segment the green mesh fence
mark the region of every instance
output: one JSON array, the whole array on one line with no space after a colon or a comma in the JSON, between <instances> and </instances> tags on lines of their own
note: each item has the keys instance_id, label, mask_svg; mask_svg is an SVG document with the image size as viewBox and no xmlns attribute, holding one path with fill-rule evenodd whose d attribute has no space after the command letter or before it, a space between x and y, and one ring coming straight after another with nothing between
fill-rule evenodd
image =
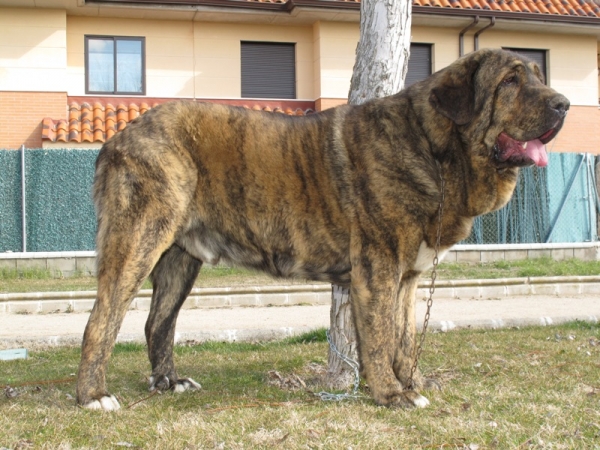
<instances>
[{"instance_id":1,"label":"green mesh fence","mask_svg":"<svg viewBox=\"0 0 600 450\"><path fill-rule=\"evenodd\" d=\"M512 200L502 210L479 217L475 221L471 235L462 244L542 243L548 242L559 243L596 241L598 239L596 226L597 208L596 182L594 172L595 157L588 155L562 153L549 153L549 165L544 170L535 167L522 169Z\"/></svg>"},{"instance_id":2,"label":"green mesh fence","mask_svg":"<svg viewBox=\"0 0 600 450\"><path fill-rule=\"evenodd\" d=\"M502 210L477 218L471 236L462 243L468 244L536 243L541 242L581 242L597 240L596 220L598 203L594 173L594 156L574 154L551 154L547 169L530 168L522 170L513 199ZM27 250L32 252L45 251L77 251L94 249L95 229L95 215L91 197L91 187L97 150L39 150L26 150ZM19 151L0 151L0 252L22 251L21 210L21 156Z\"/></svg>"},{"instance_id":3,"label":"green mesh fence","mask_svg":"<svg viewBox=\"0 0 600 450\"><path fill-rule=\"evenodd\" d=\"M21 190L21 160L20 152L16 151L0 151L0 252L11 251L22 251L21 224L21 203L22 199Z\"/></svg>"},{"instance_id":4,"label":"green mesh fence","mask_svg":"<svg viewBox=\"0 0 600 450\"><path fill-rule=\"evenodd\" d=\"M25 155L27 252L93 250L95 246L95 215L91 195L95 161L98 154L98 150L59 150L27 149ZM21 210L21 156L19 151L0 151L0 251L22 251Z\"/></svg>"}]
</instances>

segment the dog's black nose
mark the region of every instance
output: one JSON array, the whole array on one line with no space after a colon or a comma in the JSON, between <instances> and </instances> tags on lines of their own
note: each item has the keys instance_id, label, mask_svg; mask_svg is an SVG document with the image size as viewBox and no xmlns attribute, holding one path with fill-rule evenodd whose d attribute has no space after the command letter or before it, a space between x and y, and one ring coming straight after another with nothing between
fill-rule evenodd
<instances>
[{"instance_id":1,"label":"dog's black nose","mask_svg":"<svg viewBox=\"0 0 600 450\"><path fill-rule=\"evenodd\" d=\"M549 107L556 111L560 116L565 116L570 107L570 101L566 97L561 94L557 94L549 100Z\"/></svg>"}]
</instances>

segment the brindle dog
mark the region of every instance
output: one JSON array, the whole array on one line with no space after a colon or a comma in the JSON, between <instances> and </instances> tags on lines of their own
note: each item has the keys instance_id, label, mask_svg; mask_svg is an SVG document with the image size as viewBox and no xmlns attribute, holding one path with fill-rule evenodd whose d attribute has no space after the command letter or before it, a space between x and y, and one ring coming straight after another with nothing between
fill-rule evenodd
<instances>
[{"instance_id":1,"label":"brindle dog","mask_svg":"<svg viewBox=\"0 0 600 450\"><path fill-rule=\"evenodd\" d=\"M150 276L154 291L145 330L151 366L150 389L182 391L201 387L190 378L179 378L172 360L176 317L203 264L221 261L260 270L278 277L297 277L351 286L352 308L358 334L360 363L376 404L388 406L425 406L429 402L416 391L434 384L416 371L414 389L407 389L416 337L415 292L420 273L431 266L438 226L438 209L442 198L440 176L446 181L440 247L442 252L469 235L473 218L504 206L511 197L520 166L547 164L544 145L558 134L570 105L568 99L546 86L535 62L502 50L482 50L471 54L396 95L355 106L343 106L301 118L210 104L178 101L153 108L107 142L98 156L93 192L97 211L98 295L84 334L77 386L77 403L91 409L118 410L119 402L106 390L105 377L109 357L128 306L145 278Z\"/></svg>"}]
</instances>

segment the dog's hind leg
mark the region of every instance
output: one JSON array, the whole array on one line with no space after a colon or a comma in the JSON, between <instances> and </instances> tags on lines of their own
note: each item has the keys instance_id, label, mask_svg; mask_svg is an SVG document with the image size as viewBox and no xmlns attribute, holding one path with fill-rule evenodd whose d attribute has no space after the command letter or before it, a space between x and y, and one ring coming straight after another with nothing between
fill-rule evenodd
<instances>
[{"instance_id":1,"label":"dog's hind leg","mask_svg":"<svg viewBox=\"0 0 600 450\"><path fill-rule=\"evenodd\" d=\"M133 298L143 282L148 276L164 251L169 247L174 237L175 224L168 221L155 223L151 222L130 227L128 220L123 220L124 226L115 222L108 226L108 232L103 224L99 222L98 257L98 293L83 336L82 352L76 390L78 404L89 409L114 410L119 409L119 401L107 392L105 378L108 362L124 317Z\"/></svg>"},{"instance_id":2,"label":"dog's hind leg","mask_svg":"<svg viewBox=\"0 0 600 450\"><path fill-rule=\"evenodd\" d=\"M150 390L164 391L172 389L176 392L182 392L189 389L199 389L200 385L190 378L179 378L176 372L173 357L173 350L176 320L180 309L191 290L201 267L203 263L176 245L172 245L163 255L151 273L151 278L153 286L153 293L150 312L145 328L149 357L152 367L152 374L150 378Z\"/></svg>"},{"instance_id":3,"label":"dog's hind leg","mask_svg":"<svg viewBox=\"0 0 600 450\"><path fill-rule=\"evenodd\" d=\"M82 353L77 382L77 402L84 407L92 409L114 410L119 408L119 404L115 397L107 393L105 377L106 368L122 322L131 300L152 268L152 263L142 260L120 260L117 265L114 260L109 268L101 262L105 255L100 257L98 272L98 294L83 336Z\"/></svg>"}]
</instances>

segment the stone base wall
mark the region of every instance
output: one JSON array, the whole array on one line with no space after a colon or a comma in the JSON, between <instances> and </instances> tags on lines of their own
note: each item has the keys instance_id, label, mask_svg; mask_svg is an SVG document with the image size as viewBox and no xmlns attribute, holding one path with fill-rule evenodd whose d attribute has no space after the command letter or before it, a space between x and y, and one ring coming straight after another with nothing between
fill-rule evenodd
<instances>
[{"instance_id":1,"label":"stone base wall","mask_svg":"<svg viewBox=\"0 0 600 450\"><path fill-rule=\"evenodd\" d=\"M458 245L449 251L443 260L445 262L483 263L504 260L509 261L547 257L557 260L562 260L574 258L587 261L600 261L600 242L593 243L555 244L518 244L496 245ZM95 251L85 252L14 253L0 253L0 269L37 269L55 271L66 277L76 274L89 275L95 275L96 267Z\"/></svg>"}]
</instances>

